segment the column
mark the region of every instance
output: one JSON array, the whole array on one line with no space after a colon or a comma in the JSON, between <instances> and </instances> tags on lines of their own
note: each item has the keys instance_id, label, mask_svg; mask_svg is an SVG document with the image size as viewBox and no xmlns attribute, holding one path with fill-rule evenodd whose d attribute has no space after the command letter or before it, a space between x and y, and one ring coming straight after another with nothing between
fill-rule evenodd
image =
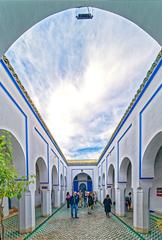
<instances>
[{"instance_id":1,"label":"column","mask_svg":"<svg viewBox=\"0 0 162 240\"><path fill-rule=\"evenodd\" d=\"M125 216L125 186L126 188L125 184L121 183L121 185L120 183L116 189L116 200L115 211L116 215L120 216L122 216L120 217Z\"/></svg>"},{"instance_id":2,"label":"column","mask_svg":"<svg viewBox=\"0 0 162 240\"><path fill-rule=\"evenodd\" d=\"M112 198L112 203L116 202L115 201L115 190L114 185L111 190L112 192L112 197L111 200Z\"/></svg>"},{"instance_id":3,"label":"column","mask_svg":"<svg viewBox=\"0 0 162 240\"><path fill-rule=\"evenodd\" d=\"M142 233L148 233L149 229L149 189L148 187L143 188L139 187L139 188L133 190L133 200L134 198L133 204L134 208L133 209L133 225L135 230Z\"/></svg>"},{"instance_id":4,"label":"column","mask_svg":"<svg viewBox=\"0 0 162 240\"><path fill-rule=\"evenodd\" d=\"M6 196L3 200L3 205L4 209L3 207L3 213L4 217L8 216L9 214L9 206L8 199Z\"/></svg>"},{"instance_id":5,"label":"column","mask_svg":"<svg viewBox=\"0 0 162 240\"><path fill-rule=\"evenodd\" d=\"M103 203L103 189L101 187L100 192L100 202Z\"/></svg>"},{"instance_id":6,"label":"column","mask_svg":"<svg viewBox=\"0 0 162 240\"><path fill-rule=\"evenodd\" d=\"M105 199L106 193L105 186L103 186L102 189L102 204L104 199Z\"/></svg>"},{"instance_id":7,"label":"column","mask_svg":"<svg viewBox=\"0 0 162 240\"><path fill-rule=\"evenodd\" d=\"M55 208L55 190L53 188L51 194L51 199L52 203L51 204L52 208Z\"/></svg>"},{"instance_id":8,"label":"column","mask_svg":"<svg viewBox=\"0 0 162 240\"><path fill-rule=\"evenodd\" d=\"M51 215L51 210L52 212L51 207L51 191L48 189L43 189L41 190L42 192L42 202L41 206L42 216L46 217L50 215Z\"/></svg>"},{"instance_id":9,"label":"column","mask_svg":"<svg viewBox=\"0 0 162 240\"><path fill-rule=\"evenodd\" d=\"M99 197L101 203L102 201L102 188L100 187L99 193L100 199Z\"/></svg>"},{"instance_id":10,"label":"column","mask_svg":"<svg viewBox=\"0 0 162 240\"><path fill-rule=\"evenodd\" d=\"M35 192L33 191L28 191L24 193L23 194L19 201L19 231L21 234L28 233L33 231L35 227Z\"/></svg>"},{"instance_id":11,"label":"column","mask_svg":"<svg viewBox=\"0 0 162 240\"><path fill-rule=\"evenodd\" d=\"M54 192L54 206L55 208L59 208L61 206L60 197L60 192L62 191L60 191L58 186L54 186L53 188Z\"/></svg>"},{"instance_id":12,"label":"column","mask_svg":"<svg viewBox=\"0 0 162 240\"><path fill-rule=\"evenodd\" d=\"M66 195L65 191L65 187L63 187L63 205L65 202L65 197L66 199L65 195Z\"/></svg>"}]
</instances>

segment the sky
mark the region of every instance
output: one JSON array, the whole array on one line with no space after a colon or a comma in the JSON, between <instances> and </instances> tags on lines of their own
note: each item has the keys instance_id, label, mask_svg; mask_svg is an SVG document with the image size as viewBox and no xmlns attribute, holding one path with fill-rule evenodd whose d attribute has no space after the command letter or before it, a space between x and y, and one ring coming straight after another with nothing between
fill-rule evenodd
<instances>
[{"instance_id":1,"label":"sky","mask_svg":"<svg viewBox=\"0 0 162 240\"><path fill-rule=\"evenodd\" d=\"M139 87L160 50L160 45L144 31L133 23L119 16L112 13L94 8L93 13L94 17L90 20L77 20L75 16L76 14L76 9L71 9L53 15L43 20L34 26L21 36L9 49L6 54L27 91L32 99L66 158L67 159L98 159L109 139Z\"/></svg>"}]
</instances>

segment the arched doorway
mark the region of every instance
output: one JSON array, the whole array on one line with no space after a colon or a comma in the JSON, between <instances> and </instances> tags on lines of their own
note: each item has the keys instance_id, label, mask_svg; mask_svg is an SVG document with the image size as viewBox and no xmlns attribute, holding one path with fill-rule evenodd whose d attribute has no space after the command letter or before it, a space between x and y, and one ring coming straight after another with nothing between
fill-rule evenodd
<instances>
[{"instance_id":1,"label":"arched doorway","mask_svg":"<svg viewBox=\"0 0 162 240\"><path fill-rule=\"evenodd\" d=\"M73 184L73 191L78 192L79 192L79 190L83 189L83 192L85 188L86 190L84 191L92 192L93 190L93 185L91 177L88 174L84 173L80 173L74 177Z\"/></svg>"},{"instance_id":2,"label":"arched doorway","mask_svg":"<svg viewBox=\"0 0 162 240\"><path fill-rule=\"evenodd\" d=\"M105 179L106 181L105 177L105 173L103 173L102 178L102 197L101 201L102 203L105 197L106 193L106 192L105 185L106 185L105 182L106 184Z\"/></svg>"},{"instance_id":3,"label":"arched doorway","mask_svg":"<svg viewBox=\"0 0 162 240\"><path fill-rule=\"evenodd\" d=\"M63 204L65 200L64 197L64 179L62 173L60 176L61 189L60 194L60 200L61 204Z\"/></svg>"},{"instance_id":4,"label":"arched doorway","mask_svg":"<svg viewBox=\"0 0 162 240\"><path fill-rule=\"evenodd\" d=\"M48 180L48 172L46 164L43 158L41 157L39 157L36 162L35 166L36 176L36 185L35 198L36 216L36 217L40 215L42 216L46 216L48 215L47 211L48 212L47 208L51 209L51 206L47 206L46 196L45 196L48 189L47 178ZM38 208L39 206L40 208L40 209Z\"/></svg>"},{"instance_id":5,"label":"arched doorway","mask_svg":"<svg viewBox=\"0 0 162 240\"><path fill-rule=\"evenodd\" d=\"M20 143L14 134L9 131L4 129L0 129L0 135L2 135L6 136L7 139L8 137L9 144L11 144L12 151L13 155L12 153L13 158L12 162L16 169L19 175L19 177L26 176L26 161L24 152L22 147ZM11 199L5 200L4 209L4 216L10 215L9 214L9 213L13 213L18 212L22 209L19 209L18 199L17 198L13 198Z\"/></svg>"},{"instance_id":6,"label":"arched doorway","mask_svg":"<svg viewBox=\"0 0 162 240\"><path fill-rule=\"evenodd\" d=\"M109 168L108 169L108 178L107 182L109 191L110 196L112 200L113 206L115 205L115 169L113 164L110 164Z\"/></svg>"},{"instance_id":7,"label":"arched doorway","mask_svg":"<svg viewBox=\"0 0 162 240\"><path fill-rule=\"evenodd\" d=\"M134 196L136 201L136 205L133 207L136 207L136 212L139 212L138 213L134 219L134 228L138 230L138 229L142 229L139 231L147 233L149 231L150 223L150 212L149 210L157 212L161 212L162 210L161 197L162 176L161 172L162 166L162 131L159 131L149 142L146 147L142 159L141 157L140 168L140 185L138 189L137 188L136 196ZM143 219L142 223L141 219ZM139 197L142 196L141 198Z\"/></svg>"},{"instance_id":8,"label":"arched doorway","mask_svg":"<svg viewBox=\"0 0 162 240\"><path fill-rule=\"evenodd\" d=\"M129 219L133 222L132 209L133 196L132 183L132 164L129 158L127 157L125 157L122 161L119 168L119 176L118 183L120 191L120 198L117 204L117 212L119 212L119 215L123 216L128 215Z\"/></svg>"},{"instance_id":9,"label":"arched doorway","mask_svg":"<svg viewBox=\"0 0 162 240\"><path fill-rule=\"evenodd\" d=\"M67 177L65 175L64 180L64 201L66 199L67 189Z\"/></svg>"},{"instance_id":10,"label":"arched doorway","mask_svg":"<svg viewBox=\"0 0 162 240\"><path fill-rule=\"evenodd\" d=\"M27 228L27 227L31 226L31 230L33 230L34 224L31 224L31 222L34 223L34 217L32 214L32 207L31 205L33 193L28 188L22 195L20 199L15 198L9 199L6 198L4 202L4 216L6 216L10 214L8 213L14 214L18 213L18 226L15 226L20 233L22 232L25 233ZM7 139L7 143L8 141L10 146L9 146L12 150L12 158L13 156L12 162L15 167L17 170L18 174L18 178L23 176L28 177L27 166L28 163L24 153L23 148L20 142L16 136L10 131L2 129L0 129L0 135L5 135ZM17 222L13 224L17 225Z\"/></svg>"},{"instance_id":11,"label":"arched doorway","mask_svg":"<svg viewBox=\"0 0 162 240\"><path fill-rule=\"evenodd\" d=\"M51 198L52 208L54 208L58 207L58 186L59 188L58 183L58 174L56 166L54 165L52 168L52 179L51 184L52 182L52 189L51 187L52 191L51 194Z\"/></svg>"},{"instance_id":12,"label":"arched doorway","mask_svg":"<svg viewBox=\"0 0 162 240\"><path fill-rule=\"evenodd\" d=\"M150 210L157 213L162 214L162 144L161 147L159 149L155 158L154 169L154 177L152 183L152 187L150 188L149 197L150 198L149 201L150 204L149 205Z\"/></svg>"},{"instance_id":13,"label":"arched doorway","mask_svg":"<svg viewBox=\"0 0 162 240\"><path fill-rule=\"evenodd\" d=\"M87 190L86 185L85 183L81 183L79 187L79 191L83 192L83 193Z\"/></svg>"},{"instance_id":14,"label":"arched doorway","mask_svg":"<svg viewBox=\"0 0 162 240\"><path fill-rule=\"evenodd\" d=\"M98 196L100 202L101 200L101 190L102 192L101 183L101 176L99 176L98 179Z\"/></svg>"}]
</instances>

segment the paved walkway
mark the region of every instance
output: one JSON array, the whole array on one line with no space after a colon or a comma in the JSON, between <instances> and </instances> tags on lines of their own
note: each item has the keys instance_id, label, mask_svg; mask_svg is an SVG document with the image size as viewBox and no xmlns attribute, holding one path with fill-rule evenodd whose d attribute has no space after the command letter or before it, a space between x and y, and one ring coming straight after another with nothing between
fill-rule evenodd
<instances>
[{"instance_id":1,"label":"paved walkway","mask_svg":"<svg viewBox=\"0 0 162 240\"><path fill-rule=\"evenodd\" d=\"M150 232L146 235L142 234L138 235L132 231L116 217L112 215L110 219L105 216L103 208L99 204L90 216L87 213L87 208L79 209L79 219L70 219L70 209L66 209L66 207L64 207L47 220L42 226L38 227L46 218L41 217L41 213L40 208L36 208L36 225L38 228L33 234L28 236L28 239L38 239L45 240L49 239L58 240L56 239L62 240L66 239L71 240L75 239L76 240L88 239L107 240L105 239L118 240L140 239L153 240L162 240L162 233L160 233L156 223L159 218L157 218L156 214L152 214L150 218ZM25 236L18 233L18 217L14 216L9 218L4 221L5 227L5 240L17 239L22 240ZM119 218L127 224L127 225L132 226L132 212L128 212L124 218ZM54 212L57 209L53 209Z\"/></svg>"},{"instance_id":2,"label":"paved walkway","mask_svg":"<svg viewBox=\"0 0 162 240\"><path fill-rule=\"evenodd\" d=\"M150 215L150 230L148 234L140 234L140 236L144 238L146 240L162 240L162 234L159 230L157 226L157 221L158 219L157 214L153 213L151 214ZM129 212L127 212L125 217L120 217L120 219L133 228L133 212L131 211Z\"/></svg>"},{"instance_id":3,"label":"paved walkway","mask_svg":"<svg viewBox=\"0 0 162 240\"><path fill-rule=\"evenodd\" d=\"M55 240L62 240L66 239L71 240L83 240L87 239L94 240L94 239L99 240L105 240L109 239L114 240L120 240L125 239L130 240L141 239L138 236L122 223L114 216L111 216L111 218L107 218L102 207L98 206L93 212L92 215L87 215L87 208L79 209L79 219L70 219L70 209L66 209L66 207L64 207L59 211L55 214L44 224L31 236L28 239Z\"/></svg>"},{"instance_id":4,"label":"paved walkway","mask_svg":"<svg viewBox=\"0 0 162 240\"><path fill-rule=\"evenodd\" d=\"M13 215L15 216L12 216L4 220L5 232L5 240L18 239L22 239L26 236L24 235L26 234L22 235L18 232L18 215ZM39 226L44 220L45 222L46 217L42 217L41 214L41 208L39 207L37 208L36 209L36 226ZM54 212L57 209L53 209ZM1 229L0 227L0 231L1 233Z\"/></svg>"}]
</instances>

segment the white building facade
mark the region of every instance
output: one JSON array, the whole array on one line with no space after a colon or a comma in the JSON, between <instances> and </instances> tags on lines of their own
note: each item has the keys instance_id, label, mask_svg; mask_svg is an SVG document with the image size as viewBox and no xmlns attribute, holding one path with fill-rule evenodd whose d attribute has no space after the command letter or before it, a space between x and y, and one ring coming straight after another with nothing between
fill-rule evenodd
<instances>
[{"instance_id":1,"label":"white building facade","mask_svg":"<svg viewBox=\"0 0 162 240\"><path fill-rule=\"evenodd\" d=\"M21 176L25 176L27 181L33 173L36 177L35 184L31 184L28 190L19 201L15 199L5 199L5 215L9 215L9 208L16 207L19 209L19 231L23 233L32 231L35 227L35 207L41 204L42 215L47 216L51 214L53 207L60 207L65 201L66 191L80 190L84 188L89 191L96 191L98 194L98 199L102 202L106 194L109 193L113 201L115 208L115 213L120 216L125 216L125 198L130 192L132 196L133 216L133 225L136 231L147 233L149 229L149 210L153 211L162 212L162 199L160 195L162 188L162 50L151 68L130 105L100 157L98 161L67 161L35 107L19 80L17 76L6 58L0 60L0 132L3 130L11 132L14 152L14 158L13 162Z\"/></svg>"}]
</instances>

